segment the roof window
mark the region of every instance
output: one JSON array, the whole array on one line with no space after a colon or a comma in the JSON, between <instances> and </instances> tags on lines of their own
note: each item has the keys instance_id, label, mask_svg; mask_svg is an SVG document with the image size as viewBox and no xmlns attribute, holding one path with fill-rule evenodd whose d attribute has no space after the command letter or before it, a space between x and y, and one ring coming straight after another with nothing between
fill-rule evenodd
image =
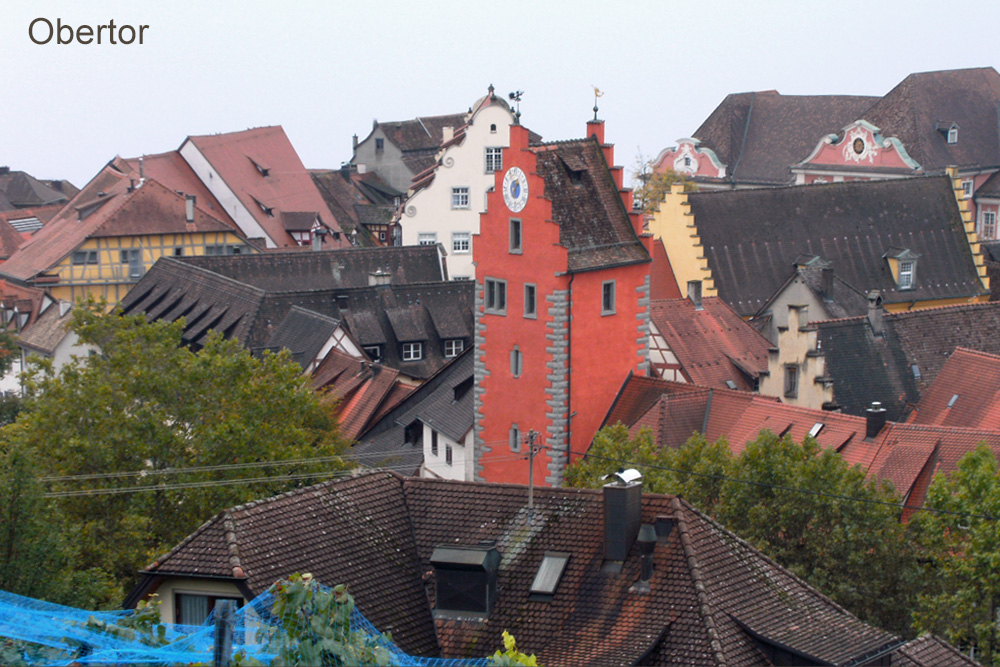
<instances>
[{"instance_id":1,"label":"roof window","mask_svg":"<svg viewBox=\"0 0 1000 667\"><path fill-rule=\"evenodd\" d=\"M948 408L950 408L954 406L954 405L957 401L959 397L959 394L954 394L949 401L947 405Z\"/></svg>"},{"instance_id":2,"label":"roof window","mask_svg":"<svg viewBox=\"0 0 1000 667\"><path fill-rule=\"evenodd\" d=\"M537 571L530 590L529 599L535 601L549 601L553 600L555 592L567 566L571 554L566 552L545 552L543 559Z\"/></svg>"},{"instance_id":3,"label":"roof window","mask_svg":"<svg viewBox=\"0 0 1000 667\"><path fill-rule=\"evenodd\" d=\"M252 158L248 157L248 158L254 166L259 173L264 177L269 177L269 168L263 166Z\"/></svg>"},{"instance_id":4,"label":"roof window","mask_svg":"<svg viewBox=\"0 0 1000 667\"><path fill-rule=\"evenodd\" d=\"M809 431L808 435L813 438L817 437L822 430L826 424L820 422L816 422Z\"/></svg>"},{"instance_id":5,"label":"roof window","mask_svg":"<svg viewBox=\"0 0 1000 667\"><path fill-rule=\"evenodd\" d=\"M494 541L472 546L438 546L433 551L430 560L435 572L436 598L435 613L444 615L477 616L488 616L497 596L497 575L501 557Z\"/></svg>"}]
</instances>

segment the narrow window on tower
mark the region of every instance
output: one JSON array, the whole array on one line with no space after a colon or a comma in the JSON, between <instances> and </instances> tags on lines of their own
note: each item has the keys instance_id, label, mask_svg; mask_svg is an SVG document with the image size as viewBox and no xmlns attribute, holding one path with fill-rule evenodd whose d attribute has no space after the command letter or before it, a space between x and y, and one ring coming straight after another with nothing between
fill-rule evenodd
<instances>
[{"instance_id":1,"label":"narrow window on tower","mask_svg":"<svg viewBox=\"0 0 1000 667\"><path fill-rule=\"evenodd\" d=\"M520 220L512 219L511 218L509 226L509 252L519 254L522 252L522 226Z\"/></svg>"}]
</instances>

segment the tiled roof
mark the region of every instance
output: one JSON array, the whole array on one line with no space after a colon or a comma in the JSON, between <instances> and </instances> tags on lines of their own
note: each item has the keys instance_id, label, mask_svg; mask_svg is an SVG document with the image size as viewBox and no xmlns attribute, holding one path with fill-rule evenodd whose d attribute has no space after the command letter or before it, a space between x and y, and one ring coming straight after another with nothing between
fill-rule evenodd
<instances>
[{"instance_id":1,"label":"tiled roof","mask_svg":"<svg viewBox=\"0 0 1000 667\"><path fill-rule=\"evenodd\" d=\"M977 200L981 198L1000 198L1000 172L995 172L975 191L975 197Z\"/></svg>"},{"instance_id":2,"label":"tiled roof","mask_svg":"<svg viewBox=\"0 0 1000 667\"><path fill-rule=\"evenodd\" d=\"M1000 103L1000 74L992 67L928 72L911 74L860 116L881 129L883 136L899 138L909 155L927 171L938 171L952 165L963 167L984 167L1000 165L1000 131L998 127L997 108ZM947 129L939 130L939 126L948 127L953 123L959 126L958 143L947 144Z\"/></svg>"},{"instance_id":3,"label":"tiled roof","mask_svg":"<svg viewBox=\"0 0 1000 667\"><path fill-rule=\"evenodd\" d=\"M120 160L132 171L132 177L138 182L140 177L151 178L171 190L195 197L195 206L210 215L230 225L233 229L238 231L238 227L224 207L198 177L178 151L171 151L167 153L144 155L140 158L128 158Z\"/></svg>"},{"instance_id":4,"label":"tiled roof","mask_svg":"<svg viewBox=\"0 0 1000 667\"><path fill-rule=\"evenodd\" d=\"M0 213L0 261L7 259L24 243L25 239L23 235L19 232Z\"/></svg>"},{"instance_id":5,"label":"tiled roof","mask_svg":"<svg viewBox=\"0 0 1000 667\"><path fill-rule=\"evenodd\" d=\"M359 248L331 251L310 251L272 252L234 256L210 256L184 257L184 261L268 291L295 291L361 287L370 285L371 274L377 271L388 272L394 285L440 281L444 278L441 258L437 246L400 246L402 247Z\"/></svg>"},{"instance_id":6,"label":"tiled roof","mask_svg":"<svg viewBox=\"0 0 1000 667\"><path fill-rule=\"evenodd\" d=\"M661 239L653 239L652 245L653 249L650 270L650 298L655 300L683 298L683 294L680 290L667 253Z\"/></svg>"},{"instance_id":7,"label":"tiled roof","mask_svg":"<svg viewBox=\"0 0 1000 667\"><path fill-rule=\"evenodd\" d=\"M956 348L924 393L916 407L911 423L948 426L959 426L1000 431L1000 356L961 348Z\"/></svg>"},{"instance_id":8,"label":"tiled roof","mask_svg":"<svg viewBox=\"0 0 1000 667\"><path fill-rule=\"evenodd\" d=\"M72 307L68 307L61 313L62 307L60 303L52 303L32 322L23 330L17 339L18 345L27 349L28 353L40 352L51 357L55 353L55 349L68 333L68 324L72 316Z\"/></svg>"},{"instance_id":9,"label":"tiled roof","mask_svg":"<svg viewBox=\"0 0 1000 667\"><path fill-rule=\"evenodd\" d=\"M0 220L7 222L26 237L39 229L56 215L63 207L62 203L48 206L0 211Z\"/></svg>"},{"instance_id":10,"label":"tiled roof","mask_svg":"<svg viewBox=\"0 0 1000 667\"><path fill-rule=\"evenodd\" d=\"M719 296L744 317L756 313L783 283L800 255L819 256L832 264L837 275L858 291L880 290L887 304L949 298L968 298L986 293L978 278L949 178L919 178L906 179L700 193L688 194L694 219ZM913 289L898 289L884 254L892 248L907 248L919 256Z\"/></svg>"},{"instance_id":11,"label":"tiled roof","mask_svg":"<svg viewBox=\"0 0 1000 667\"><path fill-rule=\"evenodd\" d=\"M288 349L294 358L303 368L308 368L317 358L323 347L327 343L339 324L337 320L294 305L277 326L264 346L270 349Z\"/></svg>"},{"instance_id":12,"label":"tiled roof","mask_svg":"<svg viewBox=\"0 0 1000 667\"><path fill-rule=\"evenodd\" d=\"M390 223L394 209L394 198L405 194L394 190L374 172L361 174L346 167L338 170L310 171L313 181L344 231L348 234L356 230L359 245L376 245L364 226L368 224L385 224Z\"/></svg>"},{"instance_id":13,"label":"tiled roof","mask_svg":"<svg viewBox=\"0 0 1000 667\"><path fill-rule=\"evenodd\" d=\"M789 167L807 157L822 137L861 117L862 112L878 99L873 97L827 95L823 96L791 96L768 91L732 94L727 96L692 136L702 141L701 148L711 148L727 166L727 176L739 182L772 185L787 185L792 179Z\"/></svg>"},{"instance_id":14,"label":"tiled roof","mask_svg":"<svg viewBox=\"0 0 1000 667\"><path fill-rule=\"evenodd\" d=\"M582 140L536 145L529 148L537 154L536 169L545 181L545 196L551 200L553 221L560 226L560 244L569 250L568 271L576 272L652 261L645 248L636 235L629 213L625 210L618 188L613 179L601 149L594 138Z\"/></svg>"},{"instance_id":15,"label":"tiled roof","mask_svg":"<svg viewBox=\"0 0 1000 667\"><path fill-rule=\"evenodd\" d=\"M334 348L327 355L313 374L312 384L314 388L322 388L340 400L339 417L342 435L353 440L370 427L377 412L390 410L407 394L395 390L399 385L397 380L399 373L394 369L353 357Z\"/></svg>"},{"instance_id":16,"label":"tiled roof","mask_svg":"<svg viewBox=\"0 0 1000 667\"><path fill-rule=\"evenodd\" d=\"M703 298L703 308L699 310L688 298L650 302L650 317L692 383L708 387L726 387L726 381L730 379L739 389L752 390L760 372L767 369L769 341L740 318L727 304L717 297Z\"/></svg>"},{"instance_id":17,"label":"tiled roof","mask_svg":"<svg viewBox=\"0 0 1000 667\"><path fill-rule=\"evenodd\" d=\"M243 206L279 247L289 247L297 245L282 226L280 214L284 212L315 212L334 234L326 240L327 248L350 247L350 241L341 233L341 229L281 126L270 126L229 133L188 137L184 143L191 142L211 165L219 177L237 197ZM270 216L263 208L271 210Z\"/></svg>"},{"instance_id":18,"label":"tiled roof","mask_svg":"<svg viewBox=\"0 0 1000 667\"><path fill-rule=\"evenodd\" d=\"M513 632L521 646L547 665L735 665L767 663L766 650L780 647L817 664L840 664L904 644L899 638L864 624L678 498L646 494L642 501L642 521L668 518L673 528L653 550L653 571L647 591L636 588L640 568L638 548L634 544L620 573L605 572L603 564L603 503L601 490L536 488L534 511L527 511L527 487L401 477L380 471L322 484L222 512L149 568L149 576L199 574L242 579L257 593L274 581L293 572L310 572L323 584L347 583L361 611L381 630L388 630L403 650L419 655L456 658L482 656L499 646L502 630ZM440 545L475 544L494 539L501 554L496 603L486 619L433 617L435 589L431 553ZM529 590L544 553L554 551L571 554L552 601L530 600ZM939 650L915 645L913 652Z\"/></svg>"},{"instance_id":19,"label":"tiled roof","mask_svg":"<svg viewBox=\"0 0 1000 667\"><path fill-rule=\"evenodd\" d=\"M6 171L0 174L0 190L8 201L16 208L29 208L45 206L53 204L65 204L70 198L67 194L22 171Z\"/></svg>"},{"instance_id":20,"label":"tiled roof","mask_svg":"<svg viewBox=\"0 0 1000 667\"><path fill-rule=\"evenodd\" d=\"M810 323L818 329L818 338L826 360L826 374L833 379L834 399L846 413L862 415L872 401L881 401L891 420L903 419L907 404L916 404L925 388L934 380L944 364L956 348L963 347L993 354L1000 354L1000 303L990 302L883 314L883 337L875 336L867 318L861 317ZM920 374L919 380L914 374L914 365Z\"/></svg>"},{"instance_id":21,"label":"tiled roof","mask_svg":"<svg viewBox=\"0 0 1000 667\"><path fill-rule=\"evenodd\" d=\"M232 227L200 208L195 209L193 222L187 222L185 197L150 178L139 188L132 187L139 182L138 174L131 171L125 161L116 159L106 167L89 183L52 219L2 265L1 273L24 282L50 269L89 238L220 231L232 231Z\"/></svg>"},{"instance_id":22,"label":"tiled roof","mask_svg":"<svg viewBox=\"0 0 1000 667\"><path fill-rule=\"evenodd\" d=\"M974 667L979 664L943 640L932 635L924 635L911 640L899 648L893 653L891 663L892 667L934 667L938 665L949 664L957 666L964 665Z\"/></svg>"},{"instance_id":23,"label":"tiled roof","mask_svg":"<svg viewBox=\"0 0 1000 667\"><path fill-rule=\"evenodd\" d=\"M397 423L406 425L418 420L445 435L455 442L461 442L473 425L474 419L473 397L474 393L472 385L474 356L469 349L451 363L449 377L434 390L425 396L413 407L397 418Z\"/></svg>"}]
</instances>

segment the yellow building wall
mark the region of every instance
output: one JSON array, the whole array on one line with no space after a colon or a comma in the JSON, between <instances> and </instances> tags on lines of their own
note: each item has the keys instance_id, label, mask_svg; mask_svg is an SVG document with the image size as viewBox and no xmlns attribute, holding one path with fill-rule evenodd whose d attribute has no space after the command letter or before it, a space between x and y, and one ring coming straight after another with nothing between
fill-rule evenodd
<instances>
[{"instance_id":1,"label":"yellow building wall","mask_svg":"<svg viewBox=\"0 0 1000 667\"><path fill-rule=\"evenodd\" d=\"M56 265L49 272L59 274L59 281L50 285L38 285L48 287L52 298L74 302L89 295L98 298L105 298L110 306L116 305L147 270L162 256L203 256L207 246L216 245L240 246L245 254L254 250L233 232L200 232L156 235L90 238ZM133 249L140 250L141 269L138 276L133 276L130 264L122 262L121 251ZM97 264L73 264L73 254L80 251L97 251Z\"/></svg>"},{"instance_id":2,"label":"yellow building wall","mask_svg":"<svg viewBox=\"0 0 1000 667\"><path fill-rule=\"evenodd\" d=\"M805 326L808 321L807 308L803 306L791 305L788 309L788 325L778 329L778 345L769 352L768 367L768 374L761 378L759 392L764 395L779 397L783 403L821 410L824 404L833 400L833 386L825 382L817 382L817 378L824 378L826 373L824 356L817 354L818 330ZM796 366L798 370L798 389L795 396L785 396L785 370L787 366Z\"/></svg>"},{"instance_id":3,"label":"yellow building wall","mask_svg":"<svg viewBox=\"0 0 1000 667\"><path fill-rule=\"evenodd\" d=\"M717 296L717 291L701 242L687 196L683 189L683 184L674 184L664 198L648 223L648 231L656 238L662 241L677 281L680 294L686 294L689 281L702 281L702 296Z\"/></svg>"}]
</instances>

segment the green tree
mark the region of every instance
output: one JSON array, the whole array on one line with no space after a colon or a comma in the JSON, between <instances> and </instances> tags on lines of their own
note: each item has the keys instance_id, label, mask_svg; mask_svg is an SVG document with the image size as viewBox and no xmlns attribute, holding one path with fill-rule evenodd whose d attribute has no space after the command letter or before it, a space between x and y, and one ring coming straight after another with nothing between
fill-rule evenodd
<instances>
[{"instance_id":1,"label":"green tree","mask_svg":"<svg viewBox=\"0 0 1000 667\"><path fill-rule=\"evenodd\" d=\"M102 353L68 363L57 373L44 361L26 379L28 398L8 437L35 453L41 471L57 478L48 482L53 495L91 490L92 495L60 497L59 509L79 549L78 564L84 569L99 568L127 587L141 568L222 508L319 480L347 465L338 457L345 449L331 405L321 402L287 354L253 357L236 342L214 334L198 352L180 345L184 323L146 322L145 318L103 314L101 304L89 303L75 309L71 326L83 343L96 346Z\"/></svg>"},{"instance_id":2,"label":"green tree","mask_svg":"<svg viewBox=\"0 0 1000 667\"><path fill-rule=\"evenodd\" d=\"M801 444L765 431L738 456L734 457L724 439L712 444L696 434L682 448L657 450L648 431L632 439L621 425L602 429L586 457L567 470L567 479L572 486L600 486L602 475L622 467L636 467L644 476L644 489L680 495L860 617L887 629L904 634L910 631L910 617L921 583L915 544L911 533L899 521L899 499L888 484L868 479L861 468L848 466L835 451L821 449L811 437Z\"/></svg>"},{"instance_id":3,"label":"green tree","mask_svg":"<svg viewBox=\"0 0 1000 667\"><path fill-rule=\"evenodd\" d=\"M943 635L957 645L974 649L975 657L985 664L1000 664L1000 527L1000 477L996 458L989 446L983 444L962 458L950 476L938 475L928 492L926 507L942 512L919 512L912 523L918 528L926 559L925 577L932 588L920 598L919 610L913 615L917 629Z\"/></svg>"}]
</instances>

